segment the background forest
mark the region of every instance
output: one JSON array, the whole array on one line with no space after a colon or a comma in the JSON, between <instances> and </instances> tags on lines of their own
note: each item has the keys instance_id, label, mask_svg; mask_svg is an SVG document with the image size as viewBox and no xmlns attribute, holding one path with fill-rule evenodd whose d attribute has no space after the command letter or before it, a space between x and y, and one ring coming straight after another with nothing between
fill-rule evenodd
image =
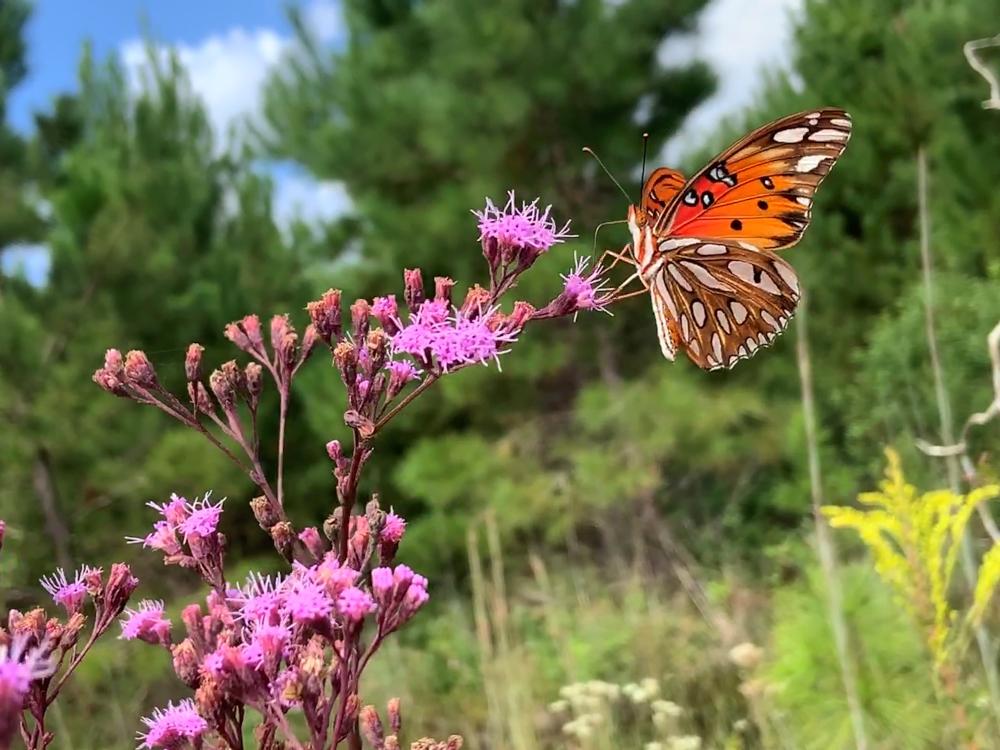
<instances>
[{"instance_id":1,"label":"background forest","mask_svg":"<svg viewBox=\"0 0 1000 750\"><path fill-rule=\"evenodd\" d=\"M851 506L881 482L890 446L913 486L963 493L1000 473L998 423L973 430L967 448L974 474L917 446L952 443L964 420L994 398L986 336L1000 318L1000 112L982 106L990 89L963 57L963 43L1000 32L996 0L806 0L794 21L790 72L775 72L751 108L701 134L718 148L770 118L820 105L842 106L855 117L851 145L820 192L810 232L789 255L808 292L808 311L772 349L724 374L662 360L646 301L616 305L614 318L593 315L533 327L502 369L465 369L416 403L386 435L365 480L409 520L405 558L433 581L431 602L368 676L370 693L402 696L409 725L434 736L460 731L472 748L897 748L1000 747L1000 687L997 683L1000 607L984 604L946 656L925 637L926 620L910 594L921 580L887 574L891 562L870 538L816 524L818 505ZM275 564L247 504L255 491L242 475L162 415L102 395L90 380L108 345L143 349L177 383L186 342L220 345L223 325L249 312L294 312L332 285L351 299L400 289L399 268L417 266L467 285L482 277L472 208L512 187L572 218L579 240L543 258L521 292L528 298L554 293L574 251L589 256L596 225L625 216L625 199L580 148L589 144L635 195L643 130L655 155L716 84L704 60L668 52L692 27L707 0L500 0L341 0L346 38L321 43L294 7L297 41L271 73L256 123L224 139L214 131L178 60L150 46L143 87L131 86L119 63L81 49L78 83L35 114L31 133L0 127L0 249L35 242L47 246L51 268L41 283L5 262L0 273L0 513L8 528L2 558L3 610L39 602L38 578L54 568L126 558L153 596L180 603L191 580L122 540L148 526L147 501L179 494L228 496L225 529L237 568ZM58 715L61 749L133 748L137 715L179 692L167 660L112 641L83 669ZM316 362L298 380L291 407L289 513L298 524L326 516L332 503L325 442L343 436L343 393L332 369ZM323 223L276 223L273 180L259 165L287 161L317 178L342 184L351 202L346 213ZM0 3L0 105L27 75L25 26L33 9L25 0ZM969 521L966 552L940 598L964 618L978 561L991 546L989 512ZM688 149L673 165L690 173L712 150ZM619 248L629 239L621 226L602 229L600 247ZM933 284L934 336L927 334L927 280ZM801 374L810 363L812 400L804 411ZM917 558L901 546L911 572L933 564Z\"/></svg>"}]
</instances>

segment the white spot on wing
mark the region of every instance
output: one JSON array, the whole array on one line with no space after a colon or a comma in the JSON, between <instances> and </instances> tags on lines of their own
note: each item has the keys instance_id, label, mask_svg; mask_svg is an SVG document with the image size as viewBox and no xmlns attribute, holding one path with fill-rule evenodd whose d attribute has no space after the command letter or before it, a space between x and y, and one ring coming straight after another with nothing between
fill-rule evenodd
<instances>
[{"instance_id":1,"label":"white spot on wing","mask_svg":"<svg viewBox=\"0 0 1000 750\"><path fill-rule=\"evenodd\" d=\"M807 197L802 196L797 196L796 201L801 205L808 207L811 205L811 199Z\"/></svg>"},{"instance_id":2,"label":"white spot on wing","mask_svg":"<svg viewBox=\"0 0 1000 750\"><path fill-rule=\"evenodd\" d=\"M850 129L852 126L852 122L849 120L841 118L833 118L829 121L833 124L841 127Z\"/></svg>"},{"instance_id":3,"label":"white spot on wing","mask_svg":"<svg viewBox=\"0 0 1000 750\"><path fill-rule=\"evenodd\" d=\"M821 129L811 134L808 138L808 140L816 142L825 142L846 140L848 136L846 132L834 129Z\"/></svg>"},{"instance_id":4,"label":"white spot on wing","mask_svg":"<svg viewBox=\"0 0 1000 750\"><path fill-rule=\"evenodd\" d=\"M705 244L699 247L696 251L697 255L707 256L720 255L725 254L728 252L725 246L718 244L713 244Z\"/></svg>"},{"instance_id":5,"label":"white spot on wing","mask_svg":"<svg viewBox=\"0 0 1000 750\"><path fill-rule=\"evenodd\" d=\"M686 342L691 338L690 328L688 316L685 314L681 314L680 318L682 339Z\"/></svg>"},{"instance_id":6,"label":"white spot on wing","mask_svg":"<svg viewBox=\"0 0 1000 750\"><path fill-rule=\"evenodd\" d=\"M720 291L731 292L733 291L730 286L717 279L712 273L702 266L696 263L688 261L680 261L681 264L694 275L699 283L708 288Z\"/></svg>"},{"instance_id":7,"label":"white spot on wing","mask_svg":"<svg viewBox=\"0 0 1000 750\"><path fill-rule=\"evenodd\" d=\"M721 338L718 332L713 333L711 342L714 355L717 360L721 362L722 358L722 347Z\"/></svg>"},{"instance_id":8,"label":"white spot on wing","mask_svg":"<svg viewBox=\"0 0 1000 750\"><path fill-rule=\"evenodd\" d=\"M773 140L780 143L797 143L801 141L808 131L808 128L804 127L798 127L779 131L773 135Z\"/></svg>"},{"instance_id":9,"label":"white spot on wing","mask_svg":"<svg viewBox=\"0 0 1000 750\"><path fill-rule=\"evenodd\" d=\"M780 326L775 318L766 310L762 310L760 313L761 318L774 330L780 330Z\"/></svg>"},{"instance_id":10,"label":"white spot on wing","mask_svg":"<svg viewBox=\"0 0 1000 750\"><path fill-rule=\"evenodd\" d=\"M758 345L756 341L748 337L745 342L747 348L751 353L755 352L758 347Z\"/></svg>"},{"instance_id":11,"label":"white spot on wing","mask_svg":"<svg viewBox=\"0 0 1000 750\"><path fill-rule=\"evenodd\" d=\"M805 173L810 172L817 168L825 159L830 157L826 154L809 154L799 158L795 166L795 170L800 173Z\"/></svg>"},{"instance_id":12,"label":"white spot on wing","mask_svg":"<svg viewBox=\"0 0 1000 750\"><path fill-rule=\"evenodd\" d=\"M700 301L696 300L692 303L692 312L694 316L696 324L700 327L704 325L706 318L706 311L704 305Z\"/></svg>"},{"instance_id":13,"label":"white spot on wing","mask_svg":"<svg viewBox=\"0 0 1000 750\"><path fill-rule=\"evenodd\" d=\"M792 268L787 264L781 261L775 261L773 265L781 278L792 290L797 296L799 293L799 286L796 274Z\"/></svg>"},{"instance_id":14,"label":"white spot on wing","mask_svg":"<svg viewBox=\"0 0 1000 750\"><path fill-rule=\"evenodd\" d=\"M667 268L668 271L678 285L688 292L693 292L693 288L685 276L680 271L674 263L668 263Z\"/></svg>"},{"instance_id":15,"label":"white spot on wing","mask_svg":"<svg viewBox=\"0 0 1000 750\"><path fill-rule=\"evenodd\" d=\"M770 338L761 331L758 335L757 341L762 345L766 345L770 342Z\"/></svg>"},{"instance_id":16,"label":"white spot on wing","mask_svg":"<svg viewBox=\"0 0 1000 750\"><path fill-rule=\"evenodd\" d=\"M660 250L665 252L698 243L700 240L693 238L669 238L661 241L658 246Z\"/></svg>"},{"instance_id":17,"label":"white spot on wing","mask_svg":"<svg viewBox=\"0 0 1000 750\"><path fill-rule=\"evenodd\" d=\"M746 319L748 315L748 310L743 304L734 300L729 303L730 310L733 314L737 324L742 324Z\"/></svg>"},{"instance_id":18,"label":"white spot on wing","mask_svg":"<svg viewBox=\"0 0 1000 750\"><path fill-rule=\"evenodd\" d=\"M729 271L746 283L754 284L753 267L749 262L743 261L737 261L733 260L727 264Z\"/></svg>"},{"instance_id":19,"label":"white spot on wing","mask_svg":"<svg viewBox=\"0 0 1000 750\"><path fill-rule=\"evenodd\" d=\"M728 317L724 311L720 309L716 309L715 314L719 325L725 333L729 334L731 331L731 326Z\"/></svg>"}]
</instances>

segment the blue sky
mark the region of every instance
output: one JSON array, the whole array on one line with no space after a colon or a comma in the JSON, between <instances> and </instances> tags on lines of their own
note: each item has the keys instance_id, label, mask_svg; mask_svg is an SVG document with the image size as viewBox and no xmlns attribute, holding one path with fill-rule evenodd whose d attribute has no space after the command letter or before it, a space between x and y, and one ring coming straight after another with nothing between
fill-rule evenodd
<instances>
[{"instance_id":1,"label":"blue sky","mask_svg":"<svg viewBox=\"0 0 1000 750\"><path fill-rule=\"evenodd\" d=\"M159 44L176 48L189 73L194 90L204 98L211 120L221 134L231 122L254 117L260 100L260 90L269 70L287 50L292 38L283 0L100 0L88 3L81 0L38 0L27 30L29 75L8 101L11 124L24 132L31 129L33 111L45 110L58 93L76 88L76 71L83 43L89 40L100 58L117 54L135 81L145 58L143 39L148 34ZM691 113L681 133L668 146L666 156L672 161L716 129L719 119L749 104L758 89L762 71L787 65L792 15L802 6L802 0L715 0L701 13L695 33L671 40L660 52L664 64L683 62L695 55L712 64L721 82L716 94ZM319 221L343 211L349 200L336 183L319 183L291 164L271 169L276 181L275 214L280 224L295 216ZM326 43L335 42L343 30L336 0L298 0L313 33ZM44 248L32 247L2 254L5 268L22 263L31 280L43 282L48 258Z\"/></svg>"}]
</instances>

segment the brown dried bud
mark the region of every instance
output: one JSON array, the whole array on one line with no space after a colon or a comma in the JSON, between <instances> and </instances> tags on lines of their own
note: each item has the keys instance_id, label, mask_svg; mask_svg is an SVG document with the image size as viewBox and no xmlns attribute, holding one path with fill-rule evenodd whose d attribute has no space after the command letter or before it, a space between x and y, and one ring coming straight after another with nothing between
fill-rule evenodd
<instances>
[{"instance_id":1,"label":"brown dried bud","mask_svg":"<svg viewBox=\"0 0 1000 750\"><path fill-rule=\"evenodd\" d=\"M384 750L399 750L400 746L398 738L396 735L390 735L385 738Z\"/></svg>"},{"instance_id":2,"label":"brown dried bud","mask_svg":"<svg viewBox=\"0 0 1000 750\"><path fill-rule=\"evenodd\" d=\"M448 750L461 750L464 742L463 738L459 735L451 735L448 739L445 748Z\"/></svg>"},{"instance_id":3,"label":"brown dried bud","mask_svg":"<svg viewBox=\"0 0 1000 750\"><path fill-rule=\"evenodd\" d=\"M180 643L172 647L171 651L172 655L173 668L179 679L189 687L196 688L199 680L200 661L196 650L190 638L186 638Z\"/></svg>"},{"instance_id":4,"label":"brown dried bud","mask_svg":"<svg viewBox=\"0 0 1000 750\"><path fill-rule=\"evenodd\" d=\"M201 605L197 603L193 603L188 605L182 610L181 619L184 624L190 639L200 648L204 647L203 629L202 625L203 621L203 617Z\"/></svg>"},{"instance_id":5,"label":"brown dried bud","mask_svg":"<svg viewBox=\"0 0 1000 750\"><path fill-rule=\"evenodd\" d=\"M279 521L270 528L270 534L275 547L280 554L287 560L291 560L295 538L295 534L291 523L287 521Z\"/></svg>"},{"instance_id":6,"label":"brown dried bud","mask_svg":"<svg viewBox=\"0 0 1000 750\"><path fill-rule=\"evenodd\" d=\"M477 284L469 289L463 302L461 309L463 315L470 319L475 318L490 302L490 292Z\"/></svg>"},{"instance_id":7,"label":"brown dried bud","mask_svg":"<svg viewBox=\"0 0 1000 750\"><path fill-rule=\"evenodd\" d=\"M10 630L13 635L22 635L34 637L36 643L41 643L45 637L47 620L44 610L40 608L36 608L23 614L14 611L10 612L9 621Z\"/></svg>"},{"instance_id":8,"label":"brown dried bud","mask_svg":"<svg viewBox=\"0 0 1000 750\"><path fill-rule=\"evenodd\" d=\"M360 341L364 339L369 329L370 306L366 299L357 299L351 306L352 326L355 340Z\"/></svg>"},{"instance_id":9,"label":"brown dried bud","mask_svg":"<svg viewBox=\"0 0 1000 750\"><path fill-rule=\"evenodd\" d=\"M295 366L298 356L298 334L293 330L289 330L285 334L276 350L279 366L283 370L287 372L291 371Z\"/></svg>"},{"instance_id":10,"label":"brown dried bud","mask_svg":"<svg viewBox=\"0 0 1000 750\"><path fill-rule=\"evenodd\" d=\"M198 713L207 719L210 724L218 724L223 717L226 704L225 691L218 679L207 674L197 689L195 695L195 701L198 707Z\"/></svg>"},{"instance_id":11,"label":"brown dried bud","mask_svg":"<svg viewBox=\"0 0 1000 750\"><path fill-rule=\"evenodd\" d=\"M251 410L256 410L259 403L259 398L262 391L262 366L254 362L246 364L243 377L246 386L247 402Z\"/></svg>"},{"instance_id":12,"label":"brown dried bud","mask_svg":"<svg viewBox=\"0 0 1000 750\"><path fill-rule=\"evenodd\" d=\"M312 353L320 339L315 325L310 324L306 327L299 355L299 363L304 362Z\"/></svg>"},{"instance_id":13,"label":"brown dried bud","mask_svg":"<svg viewBox=\"0 0 1000 750\"><path fill-rule=\"evenodd\" d=\"M402 725L401 706L399 697L395 697L388 700L387 709L390 726L394 735L398 735L401 733Z\"/></svg>"},{"instance_id":14,"label":"brown dried bud","mask_svg":"<svg viewBox=\"0 0 1000 750\"><path fill-rule=\"evenodd\" d=\"M198 381L201 377L201 364L204 347L197 343L191 343L188 348L185 359L185 372L187 380L190 382Z\"/></svg>"},{"instance_id":15,"label":"brown dried bud","mask_svg":"<svg viewBox=\"0 0 1000 750\"><path fill-rule=\"evenodd\" d=\"M209 384L219 403L225 412L230 413L233 411L235 404L235 392L234 385L222 370L216 369L211 374L209 380Z\"/></svg>"},{"instance_id":16,"label":"brown dried bud","mask_svg":"<svg viewBox=\"0 0 1000 750\"><path fill-rule=\"evenodd\" d=\"M203 384L199 382L197 383L188 383L188 394L197 411L208 414L215 410L207 390Z\"/></svg>"},{"instance_id":17,"label":"brown dried bud","mask_svg":"<svg viewBox=\"0 0 1000 750\"><path fill-rule=\"evenodd\" d=\"M367 742L376 750L383 750L385 737L381 720L375 707L371 705L367 705L361 709L359 716L359 723L361 732Z\"/></svg>"},{"instance_id":18,"label":"brown dried bud","mask_svg":"<svg viewBox=\"0 0 1000 750\"><path fill-rule=\"evenodd\" d=\"M360 711L360 697L356 694L350 694L347 699L344 711L346 717L353 721L357 718Z\"/></svg>"},{"instance_id":19,"label":"brown dried bud","mask_svg":"<svg viewBox=\"0 0 1000 750\"><path fill-rule=\"evenodd\" d=\"M439 276L435 278L435 299L447 302L450 306L452 299L452 291L455 285L455 281L449 277L443 277Z\"/></svg>"},{"instance_id":20,"label":"brown dried bud","mask_svg":"<svg viewBox=\"0 0 1000 750\"><path fill-rule=\"evenodd\" d=\"M412 314L416 309L425 299L422 273L420 269L404 269L404 301Z\"/></svg>"},{"instance_id":21,"label":"brown dried bud","mask_svg":"<svg viewBox=\"0 0 1000 750\"><path fill-rule=\"evenodd\" d=\"M346 340L341 340L335 347L333 353L333 359L336 366L340 372L343 380L348 387L353 387L357 374L357 365L358 357L355 345L351 342Z\"/></svg>"},{"instance_id":22,"label":"brown dried bud","mask_svg":"<svg viewBox=\"0 0 1000 750\"><path fill-rule=\"evenodd\" d=\"M157 380L155 371L151 363L145 353L139 350L133 350L127 353L125 360L124 369L126 381L133 383L145 388L153 387L157 384Z\"/></svg>"},{"instance_id":23,"label":"brown dried bud","mask_svg":"<svg viewBox=\"0 0 1000 750\"><path fill-rule=\"evenodd\" d=\"M79 639L81 633L86 624L86 616L79 612L72 615L67 622L63 630L61 639L58 645L59 648L66 650L70 649L76 645Z\"/></svg>"},{"instance_id":24,"label":"brown dried bud","mask_svg":"<svg viewBox=\"0 0 1000 750\"><path fill-rule=\"evenodd\" d=\"M317 680L322 680L326 673L326 653L323 641L320 637L315 636L310 639L301 655L299 662L299 669L303 676ZM355 713L359 710L355 707Z\"/></svg>"},{"instance_id":25,"label":"brown dried bud","mask_svg":"<svg viewBox=\"0 0 1000 750\"><path fill-rule=\"evenodd\" d=\"M112 617L118 616L124 608L140 581L131 573L129 566L124 563L119 562L112 565L103 595L104 605L106 609L105 616L110 612Z\"/></svg>"},{"instance_id":26,"label":"brown dried bud","mask_svg":"<svg viewBox=\"0 0 1000 750\"><path fill-rule=\"evenodd\" d=\"M508 317L506 321L510 331L521 330L535 312L535 307L526 301L517 300L514 304L511 314Z\"/></svg>"},{"instance_id":27,"label":"brown dried bud","mask_svg":"<svg viewBox=\"0 0 1000 750\"><path fill-rule=\"evenodd\" d=\"M92 596L98 596L103 590L103 572L101 568L88 568L83 577L83 582L88 593Z\"/></svg>"},{"instance_id":28,"label":"brown dried bud","mask_svg":"<svg viewBox=\"0 0 1000 750\"><path fill-rule=\"evenodd\" d=\"M271 504L265 496L259 496L254 498L250 502L250 506L255 517L262 529L269 531L280 519Z\"/></svg>"},{"instance_id":29,"label":"brown dried bud","mask_svg":"<svg viewBox=\"0 0 1000 750\"><path fill-rule=\"evenodd\" d=\"M329 345L332 345L332 341L340 338L342 332L341 325L341 291L334 289L329 289L319 300L308 303L307 310L320 338Z\"/></svg>"}]
</instances>

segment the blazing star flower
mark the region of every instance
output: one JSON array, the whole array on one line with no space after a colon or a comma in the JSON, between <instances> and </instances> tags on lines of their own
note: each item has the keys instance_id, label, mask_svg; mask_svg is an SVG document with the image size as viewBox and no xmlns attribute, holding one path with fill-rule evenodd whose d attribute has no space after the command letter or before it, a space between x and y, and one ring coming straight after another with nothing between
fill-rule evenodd
<instances>
[{"instance_id":1,"label":"blazing star flower","mask_svg":"<svg viewBox=\"0 0 1000 750\"><path fill-rule=\"evenodd\" d=\"M151 644L169 645L170 639L171 621L164 616L164 605L162 601L144 600L139 602L137 609L127 608L125 612L125 618L121 620L122 632L119 639L126 640L138 639Z\"/></svg>"},{"instance_id":2,"label":"blazing star flower","mask_svg":"<svg viewBox=\"0 0 1000 750\"><path fill-rule=\"evenodd\" d=\"M369 312L385 327L392 324L397 317L398 313L398 307L395 295L389 295L375 298Z\"/></svg>"},{"instance_id":3,"label":"blazing star flower","mask_svg":"<svg viewBox=\"0 0 1000 750\"><path fill-rule=\"evenodd\" d=\"M281 591L283 582L279 575L274 578L251 572L242 588L238 589L230 599L238 606L240 619L246 623L262 623L275 621L281 608L282 602L282 595Z\"/></svg>"},{"instance_id":4,"label":"blazing star flower","mask_svg":"<svg viewBox=\"0 0 1000 750\"><path fill-rule=\"evenodd\" d=\"M7 747L13 734L17 729L24 701L33 680L45 678L52 674L56 666L52 659L43 655L44 647L26 648L29 636L22 634L15 635L9 646L0 646L0 746Z\"/></svg>"},{"instance_id":5,"label":"blazing star flower","mask_svg":"<svg viewBox=\"0 0 1000 750\"><path fill-rule=\"evenodd\" d=\"M247 662L255 667L276 667L281 658L285 645L292 637L291 627L289 623L282 621L275 624L254 624L249 631L246 642L243 647L243 656Z\"/></svg>"},{"instance_id":6,"label":"blazing star flower","mask_svg":"<svg viewBox=\"0 0 1000 750\"><path fill-rule=\"evenodd\" d=\"M496 361L499 367L499 355L508 352L501 346L516 341L516 332L507 331L500 328L492 329L488 322L496 310L487 310L474 319L470 319L457 311L449 320L452 326L441 326L431 345L431 350L440 365L446 372L466 364L480 363L486 365L491 360Z\"/></svg>"},{"instance_id":7,"label":"blazing star flower","mask_svg":"<svg viewBox=\"0 0 1000 750\"><path fill-rule=\"evenodd\" d=\"M392 589L394 585L393 570L388 567L373 568L371 572L372 589L376 596L376 600L383 601L385 597Z\"/></svg>"},{"instance_id":8,"label":"blazing star flower","mask_svg":"<svg viewBox=\"0 0 1000 750\"><path fill-rule=\"evenodd\" d=\"M177 526L184 521L188 514L188 501L183 497L179 496L175 493L171 493L170 501L165 503L159 504L152 502L148 502L147 506L156 510L162 515L166 522L173 526Z\"/></svg>"},{"instance_id":9,"label":"blazing star flower","mask_svg":"<svg viewBox=\"0 0 1000 750\"><path fill-rule=\"evenodd\" d=\"M281 613L289 617L296 623L310 622L328 617L333 608L333 604L326 592L322 584L307 575L293 576L286 579L282 587L282 596Z\"/></svg>"},{"instance_id":10,"label":"blazing star flower","mask_svg":"<svg viewBox=\"0 0 1000 750\"><path fill-rule=\"evenodd\" d=\"M517 258L522 269L531 265L539 255L547 251L553 246L572 236L569 232L569 221L560 228L550 216L551 205L542 210L538 205L539 199L529 203L523 201L518 208L514 193L510 190L507 203L501 210L488 197L484 210L472 212L478 218L479 238L488 261L493 266L499 259L505 261Z\"/></svg>"},{"instance_id":11,"label":"blazing star flower","mask_svg":"<svg viewBox=\"0 0 1000 750\"><path fill-rule=\"evenodd\" d=\"M76 572L72 580L67 580L66 574L62 568L58 568L52 575L40 578L40 583L58 605L63 607L70 616L79 611L88 592L84 579L91 570L88 566L84 566Z\"/></svg>"},{"instance_id":12,"label":"blazing star flower","mask_svg":"<svg viewBox=\"0 0 1000 750\"><path fill-rule=\"evenodd\" d=\"M125 537L126 542L130 544L140 544L146 548L158 550L169 556L182 554L183 550L177 538L176 528L167 521L159 521L154 524L153 531L145 537Z\"/></svg>"},{"instance_id":13,"label":"blazing star flower","mask_svg":"<svg viewBox=\"0 0 1000 750\"><path fill-rule=\"evenodd\" d=\"M210 503L211 492L207 492L203 498L187 504L186 509L189 515L177 526L178 530L184 537L186 542L191 536L208 537L215 533L221 516L222 508L225 498L214 505Z\"/></svg>"},{"instance_id":14,"label":"blazing star flower","mask_svg":"<svg viewBox=\"0 0 1000 750\"><path fill-rule=\"evenodd\" d=\"M359 588L352 586L342 591L337 600L337 611L351 622L359 622L368 614L376 610L375 602L370 595Z\"/></svg>"},{"instance_id":15,"label":"blazing star flower","mask_svg":"<svg viewBox=\"0 0 1000 750\"><path fill-rule=\"evenodd\" d=\"M150 717L143 717L142 721L148 728L146 732L137 734L137 739L142 741L136 750L151 750L155 748L163 748L167 750L178 750L187 742L193 742L209 729L207 723L199 714L192 699L185 699L174 705L172 701L164 708L156 708Z\"/></svg>"},{"instance_id":16,"label":"blazing star flower","mask_svg":"<svg viewBox=\"0 0 1000 750\"><path fill-rule=\"evenodd\" d=\"M402 517L390 510L385 519L385 523L382 529L380 537L380 540L398 544L404 535L406 525L406 521Z\"/></svg>"},{"instance_id":17,"label":"blazing star flower","mask_svg":"<svg viewBox=\"0 0 1000 750\"><path fill-rule=\"evenodd\" d=\"M581 258L576 260L573 270L562 276L564 283L564 294L572 305L572 310L604 310L606 301L603 296L609 289L604 286L605 279L601 278L604 270L600 265L596 266L588 271L589 258Z\"/></svg>"}]
</instances>

